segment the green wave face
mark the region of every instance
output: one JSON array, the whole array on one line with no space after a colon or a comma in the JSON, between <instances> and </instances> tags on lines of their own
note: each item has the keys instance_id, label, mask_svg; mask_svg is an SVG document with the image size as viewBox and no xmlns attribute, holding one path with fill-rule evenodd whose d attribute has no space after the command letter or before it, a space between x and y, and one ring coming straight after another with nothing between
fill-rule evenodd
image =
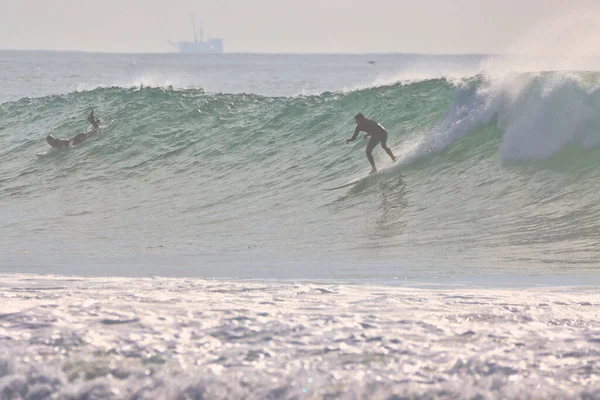
<instances>
[{"instance_id":1,"label":"green wave face","mask_svg":"<svg viewBox=\"0 0 600 400\"><path fill-rule=\"evenodd\" d=\"M494 80L482 76L452 82L440 79L299 97L268 97L251 94L209 93L199 89L180 90L116 87L8 102L0 105L0 195L4 200L4 223L7 230L7 254L18 255L33 247L52 260L61 260L65 254L81 254L113 267L131 258L186 270L173 273L220 276L327 277L361 278L341 265L365 264L379 266L365 276L392 276L401 271L406 274L438 274L475 273L497 269L555 273L566 269L575 273L594 269L600 205L599 191L600 98L597 74L545 73L513 75ZM373 152L381 173L337 191L322 190L364 177L370 168L364 154L365 140L345 145L354 128L353 116L359 111L381 123L389 132L388 144L399 159L394 166L380 147ZM92 108L104 125L98 135L71 149L50 151L44 139L47 133L64 139L87 129L85 118ZM274 272L250 266L279 265Z\"/></svg>"}]
</instances>

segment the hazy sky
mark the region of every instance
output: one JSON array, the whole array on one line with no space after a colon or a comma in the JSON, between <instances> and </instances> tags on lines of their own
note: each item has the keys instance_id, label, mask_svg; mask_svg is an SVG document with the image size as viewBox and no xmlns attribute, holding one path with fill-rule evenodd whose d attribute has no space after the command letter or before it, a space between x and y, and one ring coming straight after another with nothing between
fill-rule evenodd
<instances>
[{"instance_id":1,"label":"hazy sky","mask_svg":"<svg viewBox=\"0 0 600 400\"><path fill-rule=\"evenodd\" d=\"M224 38L226 52L268 52L281 53L330 52L353 53L377 52L464 53L502 53L514 42L525 35L535 35L531 29L544 21L559 19L566 14L600 6L598 0L370 0L366 1L344 0L101 0L0 0L0 49L40 49L118 52L161 52L174 51L167 41L192 40L190 16L194 15L211 36Z\"/></svg>"}]
</instances>

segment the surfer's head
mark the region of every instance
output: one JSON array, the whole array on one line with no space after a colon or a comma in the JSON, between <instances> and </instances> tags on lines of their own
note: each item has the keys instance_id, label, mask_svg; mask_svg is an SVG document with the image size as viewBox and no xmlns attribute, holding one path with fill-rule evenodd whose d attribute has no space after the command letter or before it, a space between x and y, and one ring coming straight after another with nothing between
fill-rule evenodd
<instances>
[{"instance_id":1,"label":"surfer's head","mask_svg":"<svg viewBox=\"0 0 600 400\"><path fill-rule=\"evenodd\" d=\"M358 123L365 120L365 118L363 114L361 113L357 113L359 114L356 114L354 118L355 118L356 122Z\"/></svg>"},{"instance_id":2,"label":"surfer's head","mask_svg":"<svg viewBox=\"0 0 600 400\"><path fill-rule=\"evenodd\" d=\"M52 135L48 135L46 138L47 142L50 146L55 147L55 144L56 140Z\"/></svg>"}]
</instances>

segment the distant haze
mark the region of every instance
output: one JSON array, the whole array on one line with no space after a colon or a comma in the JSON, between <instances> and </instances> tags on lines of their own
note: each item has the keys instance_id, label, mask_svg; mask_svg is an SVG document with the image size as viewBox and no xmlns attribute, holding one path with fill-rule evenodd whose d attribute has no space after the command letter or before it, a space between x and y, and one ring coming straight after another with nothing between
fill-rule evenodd
<instances>
[{"instance_id":1,"label":"distant haze","mask_svg":"<svg viewBox=\"0 0 600 400\"><path fill-rule=\"evenodd\" d=\"M168 38L174 42L193 39L190 17L195 15L198 25L204 26L205 36L224 38L225 52L314 53L368 53L391 52L444 53L502 53L525 36L535 36L535 27L550 22L556 26L565 15L588 15L600 9L595 0L372 0L365 2L346 0L108 0L101 1L80 0L0 0L0 49L36 49L117 52L163 52L176 51L168 43Z\"/></svg>"}]
</instances>

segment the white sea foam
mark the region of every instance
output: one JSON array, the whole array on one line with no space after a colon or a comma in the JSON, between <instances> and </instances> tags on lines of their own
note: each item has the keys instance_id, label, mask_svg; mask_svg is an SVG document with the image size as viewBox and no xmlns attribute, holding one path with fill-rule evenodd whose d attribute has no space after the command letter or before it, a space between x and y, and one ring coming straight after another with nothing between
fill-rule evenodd
<instances>
[{"instance_id":1,"label":"white sea foam","mask_svg":"<svg viewBox=\"0 0 600 400\"><path fill-rule=\"evenodd\" d=\"M600 396L599 359L600 326L597 309L600 299L597 290L568 288L513 290L451 288L425 289L309 283L292 284L179 279L73 278L49 276L3 275L0 287L0 398L55 399L177 399L200 398L320 399L477 398L595 398Z\"/></svg>"},{"instance_id":2,"label":"white sea foam","mask_svg":"<svg viewBox=\"0 0 600 400\"><path fill-rule=\"evenodd\" d=\"M568 145L573 143L585 147L594 147L600 144L598 108L600 104L600 86L597 75L566 72L548 73L508 74L499 78L482 77L480 82L474 80L458 83L454 100L444 116L430 132L423 133L417 140L406 144L401 152L404 156L401 164L407 164L417 158L444 150L478 128L485 127L495 122L502 131L502 142L499 149L501 159L506 162L525 162L546 159L556 154Z\"/></svg>"}]
</instances>

